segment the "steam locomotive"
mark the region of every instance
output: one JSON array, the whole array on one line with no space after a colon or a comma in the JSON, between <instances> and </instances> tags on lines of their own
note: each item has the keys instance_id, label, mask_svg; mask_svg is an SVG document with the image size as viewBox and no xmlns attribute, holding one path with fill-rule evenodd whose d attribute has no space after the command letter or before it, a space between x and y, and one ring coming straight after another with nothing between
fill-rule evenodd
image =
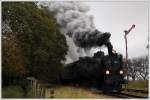
<instances>
[{"instance_id":1,"label":"steam locomotive","mask_svg":"<svg viewBox=\"0 0 150 100\"><path fill-rule=\"evenodd\" d=\"M93 57L80 57L79 60L69 64L65 65L63 72L61 74L61 82L65 84L69 84L70 83L82 85L83 84L87 84L90 86L96 86L96 88L101 89L104 91L115 91L113 90L120 91L122 87L122 84L126 83L125 82L124 78L123 63L122 55L114 52L112 52L112 47L110 43L106 44L108 48L108 55L104 55L104 52L100 51L96 53L95 53Z\"/></svg>"}]
</instances>

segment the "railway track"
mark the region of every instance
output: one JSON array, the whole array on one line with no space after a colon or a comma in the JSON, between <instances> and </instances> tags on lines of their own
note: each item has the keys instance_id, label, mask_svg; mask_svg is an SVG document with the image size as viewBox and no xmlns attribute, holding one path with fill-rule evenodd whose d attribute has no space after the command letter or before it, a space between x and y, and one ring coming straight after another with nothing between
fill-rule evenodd
<instances>
[{"instance_id":1,"label":"railway track","mask_svg":"<svg viewBox=\"0 0 150 100\"><path fill-rule=\"evenodd\" d=\"M134 92L138 92L148 94L148 90L135 89L129 88L131 89L124 89L125 91Z\"/></svg>"},{"instance_id":2,"label":"railway track","mask_svg":"<svg viewBox=\"0 0 150 100\"><path fill-rule=\"evenodd\" d=\"M109 95L108 96L120 98L140 98L138 99L143 98L144 99L148 98L148 90L136 89L132 89L134 88L130 89L132 88L128 89L123 89L122 92L115 92L117 91L105 93L101 90L96 89L95 87L95 89L83 88L91 91L94 93L99 94ZM138 94L139 92L140 94L141 95Z\"/></svg>"},{"instance_id":3,"label":"railway track","mask_svg":"<svg viewBox=\"0 0 150 100\"><path fill-rule=\"evenodd\" d=\"M128 94L124 93L113 92L108 94L107 95L119 98L149 98L146 96L140 96Z\"/></svg>"},{"instance_id":4,"label":"railway track","mask_svg":"<svg viewBox=\"0 0 150 100\"><path fill-rule=\"evenodd\" d=\"M122 92L108 92L108 93L104 93L105 95L112 96L112 97L117 97L117 98L148 98L148 91L138 90L138 89L126 89L125 91L122 91ZM95 93L102 94L103 92L101 90L96 90L96 91L94 91ZM136 95L136 93L142 93L143 94L144 93L144 94L147 94L147 95ZM128 91L128 93L126 93L125 91ZM135 94L132 94L135 93ZM125 92L125 93L124 92Z\"/></svg>"}]
</instances>

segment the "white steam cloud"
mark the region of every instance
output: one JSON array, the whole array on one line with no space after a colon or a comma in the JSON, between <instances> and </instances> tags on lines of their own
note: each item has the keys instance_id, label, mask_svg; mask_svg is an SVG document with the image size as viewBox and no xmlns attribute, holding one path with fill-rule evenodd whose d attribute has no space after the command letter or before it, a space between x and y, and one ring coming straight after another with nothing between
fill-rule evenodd
<instances>
[{"instance_id":1,"label":"white steam cloud","mask_svg":"<svg viewBox=\"0 0 150 100\"><path fill-rule=\"evenodd\" d=\"M95 31L95 26L93 22L93 16L87 14L88 10L89 12L89 7L80 2L39 2L38 5L47 6L50 11L55 11L56 13L56 17L55 15L58 24L62 27L63 27L63 31L62 32L66 37L67 43L69 47L69 49L68 53L66 57L67 59L66 63L69 63L73 61L78 60L79 57L84 56L90 55L90 50L81 48L84 44L88 44L90 43L89 40L93 40L92 41L96 38L94 37L99 37L102 33L98 31ZM96 43L95 41L92 43ZM93 36L91 35L94 34ZM93 44L90 46L91 47ZM86 48L85 46L84 48ZM86 50L86 52L84 51Z\"/></svg>"}]
</instances>

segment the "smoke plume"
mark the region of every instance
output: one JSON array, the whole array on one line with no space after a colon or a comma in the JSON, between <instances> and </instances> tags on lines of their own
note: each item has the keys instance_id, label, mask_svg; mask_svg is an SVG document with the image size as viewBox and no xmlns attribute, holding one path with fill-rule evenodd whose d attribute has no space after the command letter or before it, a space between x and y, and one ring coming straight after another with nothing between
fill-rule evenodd
<instances>
[{"instance_id":1,"label":"smoke plume","mask_svg":"<svg viewBox=\"0 0 150 100\"><path fill-rule=\"evenodd\" d=\"M66 37L67 42L69 46L69 49L67 57L68 58L75 60L77 60L79 56L85 56L89 49L93 47L98 47L107 44L109 41L110 33L103 33L97 30L96 30L95 26L93 22L93 16L87 14L88 11L90 10L88 6L83 4L80 2L41 2L38 4L45 6L47 6L50 11L52 11L56 12L56 19L58 24L64 29L63 33ZM84 51L85 49L86 51L85 53Z\"/></svg>"}]
</instances>

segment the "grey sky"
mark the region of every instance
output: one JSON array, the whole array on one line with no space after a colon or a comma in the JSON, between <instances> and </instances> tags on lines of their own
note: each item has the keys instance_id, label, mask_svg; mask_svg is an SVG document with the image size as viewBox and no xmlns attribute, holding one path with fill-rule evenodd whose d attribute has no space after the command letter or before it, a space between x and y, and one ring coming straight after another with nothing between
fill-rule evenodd
<instances>
[{"instance_id":1,"label":"grey sky","mask_svg":"<svg viewBox=\"0 0 150 100\"><path fill-rule=\"evenodd\" d=\"M90 10L89 14L93 15L94 17L94 22L97 29L103 32L110 32L111 34L111 41L116 51L122 53L125 57L125 47L124 32L122 31L129 29L134 23L136 26L130 33L128 36L128 52L129 58L141 56L145 55L149 52L148 51L146 48L146 46L148 43L147 36L148 38L148 3L146 2L83 2L90 6Z\"/></svg>"}]
</instances>

